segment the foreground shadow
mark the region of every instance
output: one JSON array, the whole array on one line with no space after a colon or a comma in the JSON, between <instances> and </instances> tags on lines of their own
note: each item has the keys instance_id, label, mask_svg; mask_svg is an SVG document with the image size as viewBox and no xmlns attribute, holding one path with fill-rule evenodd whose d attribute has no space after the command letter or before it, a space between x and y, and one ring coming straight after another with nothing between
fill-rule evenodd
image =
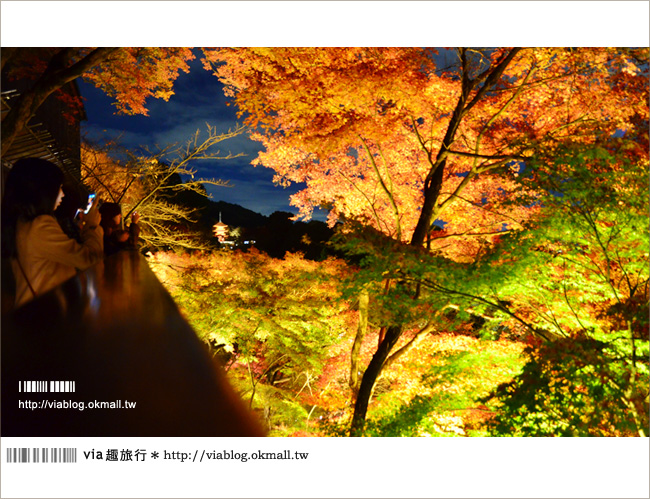
<instances>
[{"instance_id":1,"label":"foreground shadow","mask_svg":"<svg viewBox=\"0 0 650 499\"><path fill-rule=\"evenodd\" d=\"M263 436L263 430L227 383L225 375L179 312L175 303L148 266L145 258L134 251L114 255L48 293L2 317L2 436L68 436L145 436L168 437L195 436ZM75 382L62 387L75 391L51 392L55 381ZM25 382L44 382L36 386L47 391L32 391L34 385ZM126 402L136 405L127 409Z\"/></svg>"}]
</instances>

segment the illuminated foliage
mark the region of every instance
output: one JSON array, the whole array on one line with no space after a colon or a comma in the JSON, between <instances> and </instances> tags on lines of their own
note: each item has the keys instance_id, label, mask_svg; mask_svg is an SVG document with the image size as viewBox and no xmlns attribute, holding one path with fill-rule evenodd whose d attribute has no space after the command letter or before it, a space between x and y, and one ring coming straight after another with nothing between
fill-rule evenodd
<instances>
[{"instance_id":1,"label":"illuminated foliage","mask_svg":"<svg viewBox=\"0 0 650 499\"><path fill-rule=\"evenodd\" d=\"M167 101L174 94L173 85L181 70L187 74L189 70L188 62L194 59L191 48L163 47L125 47L114 52L104 61L90 71L84 74L83 78L90 82L116 100L114 104L118 112L131 115L136 114L149 115L145 106L146 100L150 97Z\"/></svg>"},{"instance_id":2,"label":"illuminated foliage","mask_svg":"<svg viewBox=\"0 0 650 499\"><path fill-rule=\"evenodd\" d=\"M360 383L351 434L360 434L373 388L406 328L416 325L424 333L432 321L417 317L426 311L435 324L448 306L456 310L461 321L474 313L551 341L569 325L576 296L561 301L560 310L534 308L534 300L518 293L531 271L546 272L550 280L537 279L530 293L545 294L566 287L566 297L589 288L599 278L574 272L572 280L556 279L558 268L539 265L529 268L519 258L497 260L489 257L497 247L526 240L528 228L537 226L544 206L536 197L547 188L540 183L521 184L518 179L535 161L552 166L551 158L565 148L595 146L617 133L631 133L641 124L647 131L648 101L648 50L593 48L464 49L438 54L434 50L414 48L254 48L205 51L204 64L215 71L249 125L259 128L254 136L265 148L254 162L273 169L279 183L302 182L307 186L291 199L305 217L320 204L331 210L330 222L345 221L344 228L361 227L343 247L363 263L356 290L361 294L371 291L381 339ZM548 235L529 234L535 246L545 246ZM539 325L544 313L553 320L562 315L553 327ZM570 164L557 178L572 172ZM530 256L540 258L542 250Z\"/></svg>"},{"instance_id":3,"label":"illuminated foliage","mask_svg":"<svg viewBox=\"0 0 650 499\"><path fill-rule=\"evenodd\" d=\"M150 264L194 328L224 365L231 380L243 397L266 421L273 435L339 435L349 425L350 413L348 380L351 342L356 320L353 304L340 298L341 280L351 277L352 270L340 261L332 259L319 263L303 259L300 255L288 254L284 260L274 259L253 250L247 253L227 252L182 254L178 253L157 253L150 257ZM478 400L521 369L523 344L503 338L497 341L479 339L458 333L428 334L396 362L384 371L373 400L374 415L366 435L479 435L485 420L493 415L494 404L483 405ZM374 353L371 344L378 342L375 331L370 333L360 353L361 362L367 363ZM446 430L438 423L449 420L457 423L458 433ZM417 330L406 332L399 348L409 343ZM426 406L415 420L411 413L420 403Z\"/></svg>"},{"instance_id":4,"label":"illuminated foliage","mask_svg":"<svg viewBox=\"0 0 650 499\"><path fill-rule=\"evenodd\" d=\"M503 338L497 341L479 339L464 335L445 333L430 337L418 346L395 368L386 373L379 386L384 389L378 389L372 415L367 424L365 434L371 436L486 436L484 426L495 414L496 405L490 402L486 405L480 401L499 384L509 380L520 372L524 358L522 354L523 344Z\"/></svg>"},{"instance_id":5,"label":"illuminated foliage","mask_svg":"<svg viewBox=\"0 0 650 499\"><path fill-rule=\"evenodd\" d=\"M489 421L488 428L491 434L514 436L646 436L648 425L648 341L635 340L634 344L624 338L614 338L607 342L584 337L557 340L528 350L531 359L525 366L522 373L513 380L500 386L489 399L498 399L502 405L496 417Z\"/></svg>"},{"instance_id":6,"label":"illuminated foliage","mask_svg":"<svg viewBox=\"0 0 650 499\"><path fill-rule=\"evenodd\" d=\"M346 343L344 338L351 326L352 317L346 304L340 301L337 283L348 270L343 263L334 259L318 262L307 260L296 254L287 254L283 260L271 258L251 248L247 253L228 251L187 255L168 253L158 253L152 257L152 268L167 287L192 326L222 360L231 379L251 408L259 411L275 434L283 434L287 427L294 430L305 427L310 415L317 408L322 411L340 403L340 394L345 394L345 379L340 379L330 360L340 357Z\"/></svg>"},{"instance_id":7,"label":"illuminated foliage","mask_svg":"<svg viewBox=\"0 0 650 499\"><path fill-rule=\"evenodd\" d=\"M331 218L356 219L394 237L410 241L425 203L426 187L435 171L441 176L432 217L446 220L446 234L488 233L497 231L503 223L516 224L524 213L497 210L500 194L509 190L511 161L531 156L540 141L583 140L584 134L627 127L636 107L645 106L643 75L638 75L633 54L604 49L459 50L458 54L446 53L448 65L443 67L435 51L412 48L277 48L261 49L223 49L205 54L250 126L259 126L265 132L254 135L266 148L254 162L275 169L277 182L306 182L307 187L292 199L306 216L314 205L325 204L332 209ZM479 240L464 237L462 245Z\"/></svg>"},{"instance_id":8,"label":"illuminated foliage","mask_svg":"<svg viewBox=\"0 0 650 499\"><path fill-rule=\"evenodd\" d=\"M647 231L648 210L647 181L648 170L647 126L623 138L610 138L598 147L574 147L555 149L551 160L530 162L530 173L522 178L522 184L535 183L544 189L535 200L543 207L540 217L524 238L506 245L496 259L506 258L514 265L523 267L518 281L504 278L497 293L510 296L530 323L558 337L555 341L530 348L531 361L518 378L500 388L496 393L505 406L494 428L498 433L533 435L646 435L648 424L649 367L648 361L648 260L650 241Z\"/></svg>"}]
</instances>

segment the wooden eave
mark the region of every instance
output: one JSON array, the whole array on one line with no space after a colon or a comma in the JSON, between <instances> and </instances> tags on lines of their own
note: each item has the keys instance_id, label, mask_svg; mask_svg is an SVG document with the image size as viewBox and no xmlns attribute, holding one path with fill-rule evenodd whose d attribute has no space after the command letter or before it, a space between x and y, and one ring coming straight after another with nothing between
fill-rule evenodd
<instances>
[{"instance_id":1,"label":"wooden eave","mask_svg":"<svg viewBox=\"0 0 650 499\"><path fill-rule=\"evenodd\" d=\"M3 166L9 168L12 163L20 158L29 157L35 157L44 159L52 162L56 164L69 176L75 180L75 170L73 162L64 151L60 149L45 126L41 123L31 123L18 134L9 150L1 159ZM1 118L4 119L11 109L12 102L20 95L15 89L1 92Z\"/></svg>"}]
</instances>

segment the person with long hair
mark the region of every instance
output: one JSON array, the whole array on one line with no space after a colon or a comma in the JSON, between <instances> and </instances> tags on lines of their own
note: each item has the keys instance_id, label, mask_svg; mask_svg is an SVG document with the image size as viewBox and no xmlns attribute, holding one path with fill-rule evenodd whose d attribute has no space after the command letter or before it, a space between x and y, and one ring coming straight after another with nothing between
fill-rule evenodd
<instances>
[{"instance_id":1,"label":"person with long hair","mask_svg":"<svg viewBox=\"0 0 650 499\"><path fill-rule=\"evenodd\" d=\"M84 217L80 243L66 235L54 216L54 211L63 199L63 173L56 165L43 159L25 158L17 161L8 173L2 204L2 260L10 259L15 282L15 306L19 306L48 291L74 276L77 270L84 270L103 258L103 230L100 225L101 217L96 203Z\"/></svg>"}]
</instances>

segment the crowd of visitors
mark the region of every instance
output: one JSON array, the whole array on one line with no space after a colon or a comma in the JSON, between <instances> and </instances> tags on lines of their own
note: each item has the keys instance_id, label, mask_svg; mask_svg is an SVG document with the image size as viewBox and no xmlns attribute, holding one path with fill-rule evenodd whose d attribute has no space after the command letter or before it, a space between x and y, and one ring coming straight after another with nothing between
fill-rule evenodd
<instances>
[{"instance_id":1,"label":"crowd of visitors","mask_svg":"<svg viewBox=\"0 0 650 499\"><path fill-rule=\"evenodd\" d=\"M7 296L13 296L13 306L18 307L55 287L101 260L104 256L113 254L120 250L137 247L139 214L133 213L128 231L122 228L122 214L120 205L95 199L91 202L81 201L77 195L69 192L67 197L63 190L64 178L63 172L54 164L46 160L35 158L26 158L16 161L7 176L2 202L2 253L3 307L10 305Z\"/></svg>"}]
</instances>

